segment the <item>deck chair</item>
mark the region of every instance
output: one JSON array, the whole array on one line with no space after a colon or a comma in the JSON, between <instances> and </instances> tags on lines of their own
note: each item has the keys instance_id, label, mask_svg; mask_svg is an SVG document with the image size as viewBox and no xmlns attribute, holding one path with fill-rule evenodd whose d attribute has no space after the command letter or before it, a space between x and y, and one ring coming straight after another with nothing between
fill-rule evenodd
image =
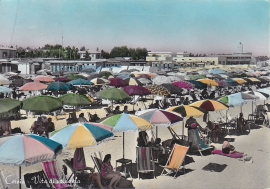
<instances>
[{"instance_id":1,"label":"deck chair","mask_svg":"<svg viewBox=\"0 0 270 189\"><path fill-rule=\"evenodd\" d=\"M201 156L203 156L201 152L201 151L210 150L212 149L212 147L205 144L201 139L199 135L199 131L196 129L192 129L192 130L194 133L196 138L194 138L196 139L191 142L195 143L192 145L196 146L196 147L199 152Z\"/></svg>"},{"instance_id":2,"label":"deck chair","mask_svg":"<svg viewBox=\"0 0 270 189\"><path fill-rule=\"evenodd\" d=\"M28 173L24 175L24 179L26 187L28 188L37 189L41 188L44 189L48 189L52 188L52 186L43 170L40 171L32 173Z\"/></svg>"},{"instance_id":3,"label":"deck chair","mask_svg":"<svg viewBox=\"0 0 270 189\"><path fill-rule=\"evenodd\" d=\"M264 120L264 116L263 118L262 113L264 113L264 105L258 105L256 109L255 110L254 115L255 113L255 123L261 124L261 122L262 124Z\"/></svg>"},{"instance_id":4,"label":"deck chair","mask_svg":"<svg viewBox=\"0 0 270 189\"><path fill-rule=\"evenodd\" d=\"M48 162L43 162L43 167L46 174L48 178L53 185L54 188L59 189L71 189L73 188L69 185L63 182L62 178L61 177L57 168L56 161L46 161Z\"/></svg>"},{"instance_id":5,"label":"deck chair","mask_svg":"<svg viewBox=\"0 0 270 189\"><path fill-rule=\"evenodd\" d=\"M236 121L237 119L232 117L230 113L227 112L227 115L226 112L227 111L219 111L219 112L221 116L221 117L220 121L222 126L224 125L227 133L229 134L231 133L230 130L233 130L235 134L237 129Z\"/></svg>"},{"instance_id":6,"label":"deck chair","mask_svg":"<svg viewBox=\"0 0 270 189\"><path fill-rule=\"evenodd\" d=\"M78 185L83 187L90 186L92 184L89 176L90 172L94 173L93 172L93 170L89 167L87 167L83 170L78 171L73 168L73 158L70 159L72 160L67 159L63 159L63 162L68 166L72 173L71 174L67 180L69 182L72 177L74 179L72 180L77 180L81 182L79 183L78 184Z\"/></svg>"},{"instance_id":7,"label":"deck chair","mask_svg":"<svg viewBox=\"0 0 270 189\"><path fill-rule=\"evenodd\" d=\"M155 174L155 164L153 160L152 150L151 147L136 147L136 161L137 165L138 177L140 180L140 173L144 173L153 172L154 179L155 177L156 179Z\"/></svg>"},{"instance_id":8,"label":"deck chair","mask_svg":"<svg viewBox=\"0 0 270 189\"><path fill-rule=\"evenodd\" d=\"M92 162L93 160L95 167L93 168L96 168L100 175L102 184L106 186L109 185L110 179L104 179L106 178L102 177L102 173L101 169L102 165L103 156L102 152L96 152L92 154L91 153Z\"/></svg>"},{"instance_id":9,"label":"deck chair","mask_svg":"<svg viewBox=\"0 0 270 189\"><path fill-rule=\"evenodd\" d=\"M6 183L2 172L0 169L0 180L2 187L0 187L0 188L7 189L9 188L6 186Z\"/></svg>"},{"instance_id":10,"label":"deck chair","mask_svg":"<svg viewBox=\"0 0 270 189\"><path fill-rule=\"evenodd\" d=\"M175 144L172 151L162 172L161 175L163 175L164 170L167 169L166 172L167 172L166 176L167 175L171 172L167 171L168 170L175 172L174 178L176 178L176 175L181 167L182 164L185 158L187 152L189 148L190 147L183 146L176 144Z\"/></svg>"}]
</instances>

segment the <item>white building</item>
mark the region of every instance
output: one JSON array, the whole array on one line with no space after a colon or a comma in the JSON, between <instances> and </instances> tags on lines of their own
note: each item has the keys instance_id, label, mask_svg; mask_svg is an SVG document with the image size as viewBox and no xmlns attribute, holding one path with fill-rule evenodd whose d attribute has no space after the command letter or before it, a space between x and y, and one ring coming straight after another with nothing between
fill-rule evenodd
<instances>
[{"instance_id":1,"label":"white building","mask_svg":"<svg viewBox=\"0 0 270 189\"><path fill-rule=\"evenodd\" d=\"M16 48L1 47L0 48L0 59L15 58L16 58L16 50L17 52Z\"/></svg>"},{"instance_id":2,"label":"white building","mask_svg":"<svg viewBox=\"0 0 270 189\"><path fill-rule=\"evenodd\" d=\"M93 50L89 50L91 51L87 51L89 53L89 59L90 58L92 59L90 60L100 59L101 57L101 52ZM78 54L80 54L80 59L84 59L88 58L88 57L85 57L86 55L86 51L79 51L78 50Z\"/></svg>"}]
</instances>

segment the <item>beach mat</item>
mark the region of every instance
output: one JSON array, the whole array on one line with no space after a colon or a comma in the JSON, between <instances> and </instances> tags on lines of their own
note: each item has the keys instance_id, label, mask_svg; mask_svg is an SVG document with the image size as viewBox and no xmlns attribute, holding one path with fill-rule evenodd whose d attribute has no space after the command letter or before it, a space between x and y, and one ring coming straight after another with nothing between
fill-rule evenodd
<instances>
[{"instance_id":1,"label":"beach mat","mask_svg":"<svg viewBox=\"0 0 270 189\"><path fill-rule=\"evenodd\" d=\"M243 154L239 153L227 154L223 153L222 150L215 149L212 153L215 154L229 157L234 158L242 158L243 156Z\"/></svg>"},{"instance_id":2,"label":"beach mat","mask_svg":"<svg viewBox=\"0 0 270 189\"><path fill-rule=\"evenodd\" d=\"M202 168L202 170L214 172L222 172L227 166L228 165L224 164L210 163L209 164Z\"/></svg>"}]
</instances>

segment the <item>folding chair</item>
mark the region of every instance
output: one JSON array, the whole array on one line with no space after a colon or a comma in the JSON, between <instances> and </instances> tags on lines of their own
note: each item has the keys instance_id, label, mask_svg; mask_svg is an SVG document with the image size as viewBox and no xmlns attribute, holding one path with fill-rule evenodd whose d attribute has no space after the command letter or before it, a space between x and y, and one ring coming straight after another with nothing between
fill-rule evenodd
<instances>
[{"instance_id":1,"label":"folding chair","mask_svg":"<svg viewBox=\"0 0 270 189\"><path fill-rule=\"evenodd\" d=\"M189 147L182 146L177 144L175 144L166 164L161 174L162 176L165 169L166 169L170 170L174 172L176 172L174 176L175 179L176 177L176 175L181 167L182 164L185 158L187 152L189 148ZM170 174L170 172L166 171L167 173L166 175Z\"/></svg>"},{"instance_id":2,"label":"folding chair","mask_svg":"<svg viewBox=\"0 0 270 189\"><path fill-rule=\"evenodd\" d=\"M207 150L211 150L212 148L212 147L205 144L201 139L199 135L199 133L197 129L193 129L190 131L194 132L195 138L196 136L195 140L192 141L194 146L196 146L201 156L203 156L201 152L202 151Z\"/></svg>"},{"instance_id":3,"label":"folding chair","mask_svg":"<svg viewBox=\"0 0 270 189\"><path fill-rule=\"evenodd\" d=\"M53 185L56 189L70 189L74 188L65 183L61 177L57 168L56 161L46 161L48 162L43 162L43 166L46 174L48 178Z\"/></svg>"},{"instance_id":4,"label":"folding chair","mask_svg":"<svg viewBox=\"0 0 270 189\"><path fill-rule=\"evenodd\" d=\"M140 180L140 173L144 173L153 172L154 179L155 177L156 179L155 174L155 164L153 158L152 151L151 147L136 147L136 161L137 165L138 177Z\"/></svg>"},{"instance_id":5,"label":"folding chair","mask_svg":"<svg viewBox=\"0 0 270 189\"><path fill-rule=\"evenodd\" d=\"M52 186L48 179L43 170L40 171L32 173L28 173L24 175L24 179L26 187L28 188L32 187L31 188L35 189L37 188L48 189L52 188Z\"/></svg>"}]
</instances>

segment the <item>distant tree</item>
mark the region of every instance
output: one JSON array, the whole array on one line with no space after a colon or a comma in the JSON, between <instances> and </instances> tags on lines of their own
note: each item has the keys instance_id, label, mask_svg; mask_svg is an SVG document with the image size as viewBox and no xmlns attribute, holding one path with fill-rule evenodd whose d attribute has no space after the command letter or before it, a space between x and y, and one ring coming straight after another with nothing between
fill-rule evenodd
<instances>
[{"instance_id":1,"label":"distant tree","mask_svg":"<svg viewBox=\"0 0 270 189\"><path fill-rule=\"evenodd\" d=\"M86 50L85 46L84 46L80 48L80 51L85 51Z\"/></svg>"},{"instance_id":2,"label":"distant tree","mask_svg":"<svg viewBox=\"0 0 270 189\"><path fill-rule=\"evenodd\" d=\"M127 47L128 46L124 46L120 47L115 47L111 50L110 55L110 57L114 58L115 57L127 57L129 55L129 51Z\"/></svg>"},{"instance_id":3,"label":"distant tree","mask_svg":"<svg viewBox=\"0 0 270 189\"><path fill-rule=\"evenodd\" d=\"M86 60L92 59L89 57L89 52L87 51L86 50L85 59Z\"/></svg>"}]
</instances>

